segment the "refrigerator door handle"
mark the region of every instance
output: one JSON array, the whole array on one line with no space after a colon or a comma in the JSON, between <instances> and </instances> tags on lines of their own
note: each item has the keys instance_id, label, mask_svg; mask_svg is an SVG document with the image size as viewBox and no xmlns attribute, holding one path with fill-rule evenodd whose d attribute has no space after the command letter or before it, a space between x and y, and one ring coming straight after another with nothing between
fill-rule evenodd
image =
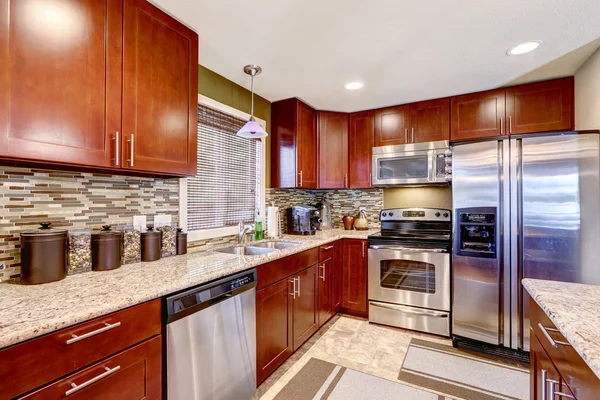
<instances>
[{"instance_id":1,"label":"refrigerator door handle","mask_svg":"<svg viewBox=\"0 0 600 400\"><path fill-rule=\"evenodd\" d=\"M499 222L500 231L499 264L500 265L498 278L501 283L500 304L502 309L501 320L500 342L506 347L510 347L511 339L511 276L510 259L511 243L510 220L510 140L502 140L499 144L499 186L500 184L499 214L501 218Z\"/></svg>"},{"instance_id":2,"label":"refrigerator door handle","mask_svg":"<svg viewBox=\"0 0 600 400\"><path fill-rule=\"evenodd\" d=\"M511 139L511 166L510 170L511 176L511 223L511 274L510 278L511 286L511 347L514 349L523 349L523 303L521 286L523 258L522 252L523 234L522 227L523 223L522 182L522 139Z\"/></svg>"}]
</instances>

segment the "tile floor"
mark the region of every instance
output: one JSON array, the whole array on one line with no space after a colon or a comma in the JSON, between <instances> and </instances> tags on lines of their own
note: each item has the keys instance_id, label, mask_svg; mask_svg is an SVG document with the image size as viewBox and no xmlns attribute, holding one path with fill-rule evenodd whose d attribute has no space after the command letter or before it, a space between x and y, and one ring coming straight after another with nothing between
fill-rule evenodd
<instances>
[{"instance_id":1,"label":"tile floor","mask_svg":"<svg viewBox=\"0 0 600 400\"><path fill-rule=\"evenodd\" d=\"M373 324L369 324L367 320L346 316L337 315L326 324L260 386L254 399L269 400L273 398L312 357L393 381L399 382L397 378L410 341L412 337L420 338L435 342L451 345L451 339Z\"/></svg>"}]
</instances>

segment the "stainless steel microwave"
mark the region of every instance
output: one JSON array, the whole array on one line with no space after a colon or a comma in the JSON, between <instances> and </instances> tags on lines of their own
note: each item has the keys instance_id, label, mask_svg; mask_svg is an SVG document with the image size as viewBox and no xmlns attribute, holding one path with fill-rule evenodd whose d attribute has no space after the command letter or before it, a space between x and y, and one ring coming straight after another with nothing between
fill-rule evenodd
<instances>
[{"instance_id":1,"label":"stainless steel microwave","mask_svg":"<svg viewBox=\"0 0 600 400\"><path fill-rule=\"evenodd\" d=\"M434 185L447 184L451 179L451 153L448 141L431 142L390 146L374 147L372 160L374 173L373 184L379 186L424 185Z\"/></svg>"}]
</instances>

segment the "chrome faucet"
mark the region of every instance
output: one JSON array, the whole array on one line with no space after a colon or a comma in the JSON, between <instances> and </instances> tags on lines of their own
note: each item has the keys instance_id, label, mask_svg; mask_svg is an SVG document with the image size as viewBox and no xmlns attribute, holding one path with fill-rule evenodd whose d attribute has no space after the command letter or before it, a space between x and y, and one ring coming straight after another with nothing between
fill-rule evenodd
<instances>
[{"instance_id":1,"label":"chrome faucet","mask_svg":"<svg viewBox=\"0 0 600 400\"><path fill-rule=\"evenodd\" d=\"M245 243L246 235L247 233L252 231L253 230L253 226L249 224L245 225L243 221L241 220L238 225L238 244L241 245Z\"/></svg>"}]
</instances>

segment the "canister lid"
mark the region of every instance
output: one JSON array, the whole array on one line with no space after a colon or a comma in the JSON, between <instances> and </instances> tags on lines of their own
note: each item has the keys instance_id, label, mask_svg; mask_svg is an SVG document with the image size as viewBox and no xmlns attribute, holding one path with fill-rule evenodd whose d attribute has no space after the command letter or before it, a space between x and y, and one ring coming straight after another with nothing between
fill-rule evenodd
<instances>
[{"instance_id":1,"label":"canister lid","mask_svg":"<svg viewBox=\"0 0 600 400\"><path fill-rule=\"evenodd\" d=\"M101 231L94 232L92 235L95 238L103 238L108 240L120 237L122 235L121 232L111 230L111 225L103 225Z\"/></svg>"},{"instance_id":2,"label":"canister lid","mask_svg":"<svg viewBox=\"0 0 600 400\"><path fill-rule=\"evenodd\" d=\"M50 222L44 222L40 223L41 227L35 230L25 231L21 233L21 236L47 236L56 235L61 236L67 234L67 231L63 229L52 228Z\"/></svg>"},{"instance_id":3,"label":"canister lid","mask_svg":"<svg viewBox=\"0 0 600 400\"><path fill-rule=\"evenodd\" d=\"M146 232L142 232L141 235L143 237L159 237L161 236L161 232L159 231L155 231L153 225L149 225L147 226L147 230Z\"/></svg>"},{"instance_id":4,"label":"canister lid","mask_svg":"<svg viewBox=\"0 0 600 400\"><path fill-rule=\"evenodd\" d=\"M177 236L187 236L188 233L187 232L183 232L183 228L177 228Z\"/></svg>"}]
</instances>

